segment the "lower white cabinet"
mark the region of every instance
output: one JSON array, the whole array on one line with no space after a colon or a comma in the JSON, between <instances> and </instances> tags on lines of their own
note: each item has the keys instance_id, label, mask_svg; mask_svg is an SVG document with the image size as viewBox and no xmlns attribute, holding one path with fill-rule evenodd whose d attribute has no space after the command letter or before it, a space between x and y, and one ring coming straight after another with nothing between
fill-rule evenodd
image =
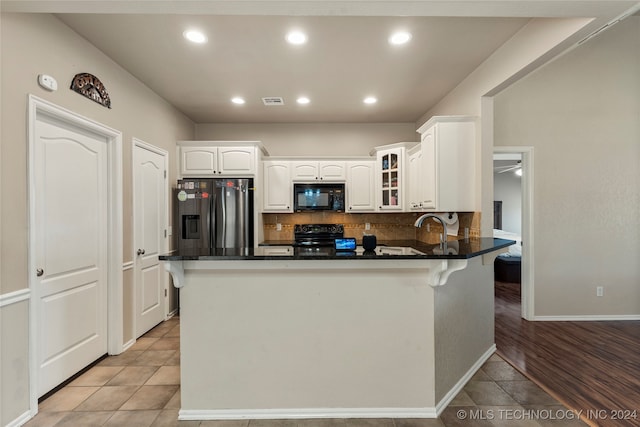
<instances>
[{"instance_id":1,"label":"lower white cabinet","mask_svg":"<svg viewBox=\"0 0 640 427\"><path fill-rule=\"evenodd\" d=\"M293 212L293 188L291 178L291 170L289 161L277 161L263 161L263 180L262 184L263 192L263 212Z\"/></svg>"},{"instance_id":2,"label":"lower white cabinet","mask_svg":"<svg viewBox=\"0 0 640 427\"><path fill-rule=\"evenodd\" d=\"M347 173L346 186L346 208L347 212L372 212L376 210L376 202L375 179L375 160L369 161L350 161L346 162Z\"/></svg>"}]
</instances>

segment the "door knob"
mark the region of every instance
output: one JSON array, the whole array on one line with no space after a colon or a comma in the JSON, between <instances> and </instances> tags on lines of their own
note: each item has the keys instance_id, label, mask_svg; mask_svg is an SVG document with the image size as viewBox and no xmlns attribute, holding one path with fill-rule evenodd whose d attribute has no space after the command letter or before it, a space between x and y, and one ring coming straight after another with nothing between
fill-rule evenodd
<instances>
[{"instance_id":1,"label":"door knob","mask_svg":"<svg viewBox=\"0 0 640 427\"><path fill-rule=\"evenodd\" d=\"M138 249L137 251L137 255L141 255L145 254L145 250L143 249Z\"/></svg>"},{"instance_id":2,"label":"door knob","mask_svg":"<svg viewBox=\"0 0 640 427\"><path fill-rule=\"evenodd\" d=\"M42 268L38 268L36 271L36 273L37 277L41 277L44 273L44 270Z\"/></svg>"}]
</instances>

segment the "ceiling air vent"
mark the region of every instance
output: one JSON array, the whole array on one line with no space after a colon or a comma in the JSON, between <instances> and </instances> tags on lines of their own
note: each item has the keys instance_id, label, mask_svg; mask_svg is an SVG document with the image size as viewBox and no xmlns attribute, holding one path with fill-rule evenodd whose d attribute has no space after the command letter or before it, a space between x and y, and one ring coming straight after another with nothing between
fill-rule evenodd
<instances>
[{"instance_id":1,"label":"ceiling air vent","mask_svg":"<svg viewBox=\"0 0 640 427\"><path fill-rule=\"evenodd\" d=\"M262 100L265 106L277 106L284 105L284 101L282 97L263 97Z\"/></svg>"}]
</instances>

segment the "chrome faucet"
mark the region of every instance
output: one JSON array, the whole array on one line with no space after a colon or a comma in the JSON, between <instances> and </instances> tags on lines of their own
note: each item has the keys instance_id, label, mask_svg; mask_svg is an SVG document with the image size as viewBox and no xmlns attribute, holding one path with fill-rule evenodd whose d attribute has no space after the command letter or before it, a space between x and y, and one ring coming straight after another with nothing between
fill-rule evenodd
<instances>
[{"instance_id":1,"label":"chrome faucet","mask_svg":"<svg viewBox=\"0 0 640 427\"><path fill-rule=\"evenodd\" d=\"M425 219L430 218L436 219L442 224L443 228L443 233L441 236L440 241L441 245L446 246L447 238L447 228L445 222L442 217L431 213L427 213L419 217L418 217L414 224L416 228L420 228Z\"/></svg>"}]
</instances>

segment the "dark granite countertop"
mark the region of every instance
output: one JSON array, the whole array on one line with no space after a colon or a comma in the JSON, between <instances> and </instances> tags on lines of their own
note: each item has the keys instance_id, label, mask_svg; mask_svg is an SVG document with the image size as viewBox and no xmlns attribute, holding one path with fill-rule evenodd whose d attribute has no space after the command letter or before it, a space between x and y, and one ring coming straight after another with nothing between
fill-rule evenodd
<instances>
[{"instance_id":1,"label":"dark granite countertop","mask_svg":"<svg viewBox=\"0 0 640 427\"><path fill-rule=\"evenodd\" d=\"M428 244L415 240L399 240L379 241L376 250L371 252L364 252L360 245L355 252L337 252L330 248L314 251L293 247L292 242L274 241L263 242L258 248L202 249L175 251L159 256L160 261L215 260L219 261L230 260L310 260L317 259L330 260L389 259L468 259L511 246L515 241L488 237L490 238L477 238L463 239L447 242L446 252L439 244Z\"/></svg>"}]
</instances>

